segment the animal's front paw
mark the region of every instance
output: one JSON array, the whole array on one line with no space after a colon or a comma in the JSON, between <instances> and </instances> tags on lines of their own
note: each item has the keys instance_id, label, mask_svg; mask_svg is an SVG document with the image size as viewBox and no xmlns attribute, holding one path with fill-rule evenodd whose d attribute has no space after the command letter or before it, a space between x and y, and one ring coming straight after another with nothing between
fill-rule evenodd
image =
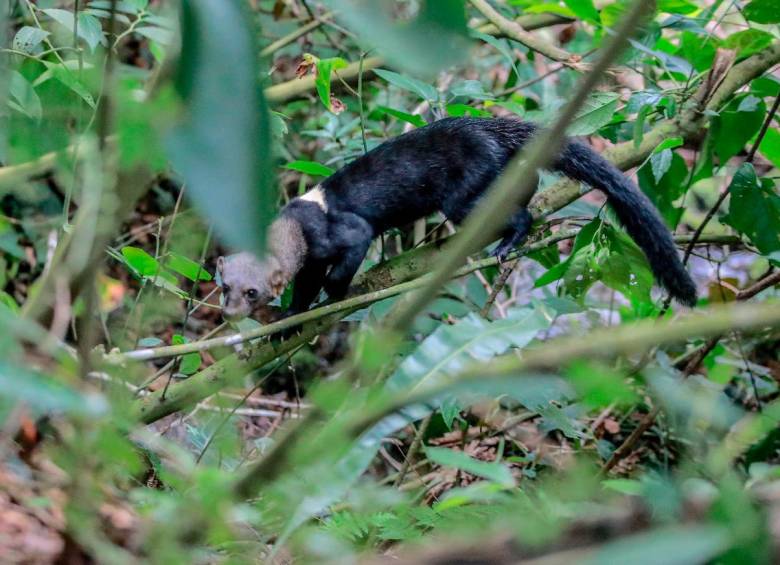
<instances>
[{"instance_id":1,"label":"animal's front paw","mask_svg":"<svg viewBox=\"0 0 780 565\"><path fill-rule=\"evenodd\" d=\"M491 253L491 255L497 258L499 262L503 263L507 258L514 248L514 246L510 244L501 242Z\"/></svg>"}]
</instances>

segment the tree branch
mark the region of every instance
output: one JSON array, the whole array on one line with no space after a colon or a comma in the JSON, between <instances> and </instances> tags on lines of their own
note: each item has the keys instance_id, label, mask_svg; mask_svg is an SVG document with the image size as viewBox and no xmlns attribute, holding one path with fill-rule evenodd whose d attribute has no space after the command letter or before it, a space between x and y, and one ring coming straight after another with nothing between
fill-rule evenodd
<instances>
[{"instance_id":1,"label":"tree branch","mask_svg":"<svg viewBox=\"0 0 780 565\"><path fill-rule=\"evenodd\" d=\"M530 33L518 22L505 18L485 0L470 0L471 4L497 28L504 35L553 60L575 67L580 60L579 56L551 44Z\"/></svg>"}]
</instances>

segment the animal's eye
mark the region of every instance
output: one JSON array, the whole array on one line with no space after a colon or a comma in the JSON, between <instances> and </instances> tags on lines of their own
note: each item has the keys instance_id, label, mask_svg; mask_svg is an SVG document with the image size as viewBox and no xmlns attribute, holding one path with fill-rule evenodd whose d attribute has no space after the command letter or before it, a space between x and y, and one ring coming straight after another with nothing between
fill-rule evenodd
<instances>
[{"instance_id":1,"label":"animal's eye","mask_svg":"<svg viewBox=\"0 0 780 565\"><path fill-rule=\"evenodd\" d=\"M245 294L248 299L253 300L257 299L258 295L258 291L256 289L250 288L245 291Z\"/></svg>"},{"instance_id":2,"label":"animal's eye","mask_svg":"<svg viewBox=\"0 0 780 565\"><path fill-rule=\"evenodd\" d=\"M225 294L229 294L231 289L231 287L226 284L223 284L222 287L222 292Z\"/></svg>"}]
</instances>

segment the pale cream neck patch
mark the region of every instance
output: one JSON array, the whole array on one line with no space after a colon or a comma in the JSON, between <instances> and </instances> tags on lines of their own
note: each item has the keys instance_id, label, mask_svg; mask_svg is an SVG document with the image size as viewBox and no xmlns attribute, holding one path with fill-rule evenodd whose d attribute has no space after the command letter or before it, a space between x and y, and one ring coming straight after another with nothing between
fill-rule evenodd
<instances>
[{"instance_id":1,"label":"pale cream neck patch","mask_svg":"<svg viewBox=\"0 0 780 565\"><path fill-rule=\"evenodd\" d=\"M327 204L325 199L325 195L324 191L320 185L318 185L313 188L298 198L301 200L312 202L316 204L321 208L323 212L327 213L328 209Z\"/></svg>"}]
</instances>

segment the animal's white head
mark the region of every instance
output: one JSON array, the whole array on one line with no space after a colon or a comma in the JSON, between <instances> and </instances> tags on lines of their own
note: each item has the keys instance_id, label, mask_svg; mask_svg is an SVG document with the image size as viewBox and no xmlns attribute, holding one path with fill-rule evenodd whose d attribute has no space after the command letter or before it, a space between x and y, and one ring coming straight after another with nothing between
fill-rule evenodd
<instances>
[{"instance_id":1,"label":"animal's white head","mask_svg":"<svg viewBox=\"0 0 780 565\"><path fill-rule=\"evenodd\" d=\"M251 316L256 309L266 304L282 294L289 280L276 257L270 253L266 258L260 260L250 253L243 252L237 254L218 258L217 263L223 298L223 317L229 321L235 321Z\"/></svg>"}]
</instances>

